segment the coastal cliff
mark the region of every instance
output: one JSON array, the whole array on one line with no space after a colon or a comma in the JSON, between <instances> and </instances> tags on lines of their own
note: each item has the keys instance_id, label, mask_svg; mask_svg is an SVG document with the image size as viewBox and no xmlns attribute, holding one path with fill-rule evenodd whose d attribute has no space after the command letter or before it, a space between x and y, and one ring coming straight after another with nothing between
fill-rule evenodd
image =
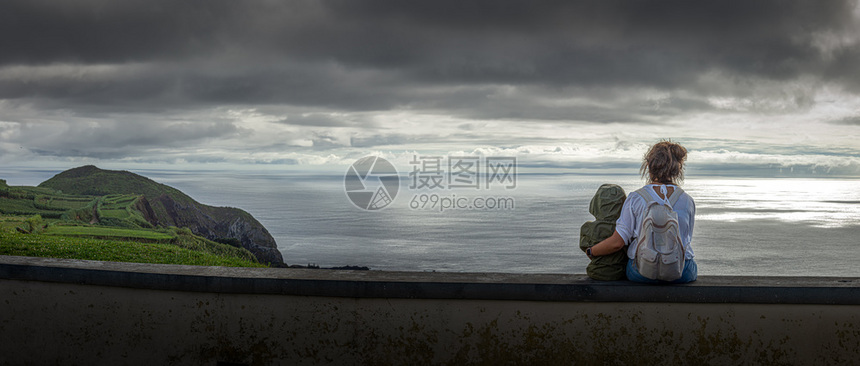
<instances>
[{"instance_id":1,"label":"coastal cliff","mask_svg":"<svg viewBox=\"0 0 860 366\"><path fill-rule=\"evenodd\" d=\"M71 169L60 173L40 184L39 187L49 188L69 194L100 196L115 194L138 194L144 197L134 206L152 226L172 226L189 228L193 233L215 241L243 247L252 253L260 262L276 266L283 266L284 262L273 237L253 216L241 209L230 207L217 207L201 204L179 190L131 172L106 170L90 165Z\"/></svg>"}]
</instances>

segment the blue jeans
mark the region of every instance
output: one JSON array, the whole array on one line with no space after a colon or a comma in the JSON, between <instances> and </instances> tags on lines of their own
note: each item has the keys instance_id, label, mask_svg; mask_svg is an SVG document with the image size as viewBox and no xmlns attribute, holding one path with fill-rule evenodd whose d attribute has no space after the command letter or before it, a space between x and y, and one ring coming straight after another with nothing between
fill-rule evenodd
<instances>
[{"instance_id":1,"label":"blue jeans","mask_svg":"<svg viewBox=\"0 0 860 366\"><path fill-rule=\"evenodd\" d=\"M692 282L697 279L697 265L693 259L686 260L683 272L681 278L673 281L665 281L650 279L645 277L640 274L634 263L635 261L631 259L627 264L626 273L628 280L635 282L658 284L675 284Z\"/></svg>"}]
</instances>

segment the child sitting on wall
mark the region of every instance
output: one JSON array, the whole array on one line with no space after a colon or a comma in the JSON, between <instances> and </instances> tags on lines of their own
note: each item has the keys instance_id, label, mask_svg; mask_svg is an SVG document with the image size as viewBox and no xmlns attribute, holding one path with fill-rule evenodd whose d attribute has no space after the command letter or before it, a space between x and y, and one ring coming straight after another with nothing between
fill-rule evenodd
<instances>
[{"instance_id":1,"label":"child sitting on wall","mask_svg":"<svg viewBox=\"0 0 860 366\"><path fill-rule=\"evenodd\" d=\"M616 221L620 215L622 207L626 199L626 194L620 186L613 184L602 184L590 202L589 212L595 217L595 221L588 221L582 225L580 235L580 248L585 251L592 246L611 236L615 230ZM597 280L626 280L627 250L626 248L608 255L593 258L587 268L587 273L590 278Z\"/></svg>"}]
</instances>

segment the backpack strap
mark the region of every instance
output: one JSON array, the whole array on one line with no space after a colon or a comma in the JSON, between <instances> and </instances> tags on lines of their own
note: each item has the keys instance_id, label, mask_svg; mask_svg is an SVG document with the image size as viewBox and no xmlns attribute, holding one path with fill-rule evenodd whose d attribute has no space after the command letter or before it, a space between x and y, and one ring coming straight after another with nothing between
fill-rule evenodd
<instances>
[{"instance_id":1,"label":"backpack strap","mask_svg":"<svg viewBox=\"0 0 860 366\"><path fill-rule=\"evenodd\" d=\"M675 205L680 198L685 192L680 187L676 186L674 186L674 190L673 194L669 197L669 201L670 205L673 209Z\"/></svg>"},{"instance_id":2,"label":"backpack strap","mask_svg":"<svg viewBox=\"0 0 860 366\"><path fill-rule=\"evenodd\" d=\"M674 190L667 202L664 198L663 202L668 203L670 207L674 208L675 205L680 198L685 192L681 188L677 186L673 186ZM656 201L649 191L649 187L647 186L639 189L634 192L638 193L645 200L646 204Z\"/></svg>"},{"instance_id":3,"label":"backpack strap","mask_svg":"<svg viewBox=\"0 0 860 366\"><path fill-rule=\"evenodd\" d=\"M648 187L647 186L634 191L638 194L645 200L646 204L646 205L650 203L655 201L653 197L647 191Z\"/></svg>"}]
</instances>

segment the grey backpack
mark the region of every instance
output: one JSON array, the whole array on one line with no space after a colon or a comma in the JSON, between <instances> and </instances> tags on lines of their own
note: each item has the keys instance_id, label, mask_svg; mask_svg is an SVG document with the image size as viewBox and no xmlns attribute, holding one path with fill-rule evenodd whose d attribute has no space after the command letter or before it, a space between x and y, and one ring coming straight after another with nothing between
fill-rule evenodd
<instances>
[{"instance_id":1,"label":"grey backpack","mask_svg":"<svg viewBox=\"0 0 860 366\"><path fill-rule=\"evenodd\" d=\"M667 202L655 200L646 190L650 187L643 187L635 192L645 199L646 203L645 213L640 225L638 244L635 255L635 263L640 274L646 278L667 281L672 281L681 278L685 264L685 249L680 237L680 227L677 213L672 209L684 192L677 186Z\"/></svg>"}]
</instances>

